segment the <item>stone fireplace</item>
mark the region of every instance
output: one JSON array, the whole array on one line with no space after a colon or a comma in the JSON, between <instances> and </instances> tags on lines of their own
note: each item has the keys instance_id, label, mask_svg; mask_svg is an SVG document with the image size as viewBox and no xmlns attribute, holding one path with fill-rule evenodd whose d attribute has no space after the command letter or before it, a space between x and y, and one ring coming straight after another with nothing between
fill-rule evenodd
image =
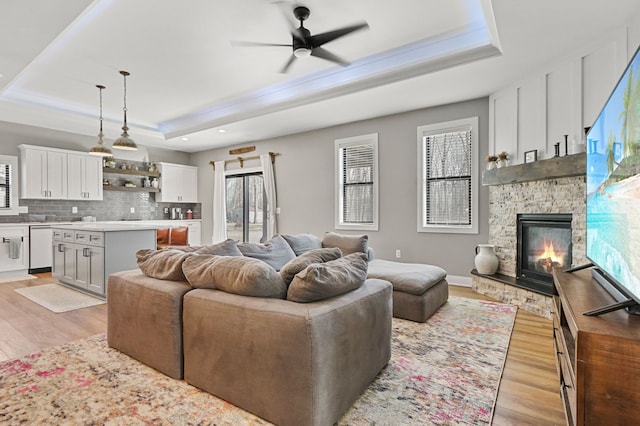
<instances>
[{"instance_id":1,"label":"stone fireplace","mask_svg":"<svg viewBox=\"0 0 640 426\"><path fill-rule=\"evenodd\" d=\"M496 275L491 276L472 273L472 286L474 290L506 303L514 304L532 313L551 319L551 309L550 284L544 289L523 285L518 273L518 217L533 215L552 215L550 217L570 217L569 244L570 255L564 255L564 262L569 262L575 265L586 263L585 247L586 239L585 158L584 154L578 154L483 172L483 185L489 185L489 244L496 245L496 253L499 259L499 267Z\"/></svg>"}]
</instances>

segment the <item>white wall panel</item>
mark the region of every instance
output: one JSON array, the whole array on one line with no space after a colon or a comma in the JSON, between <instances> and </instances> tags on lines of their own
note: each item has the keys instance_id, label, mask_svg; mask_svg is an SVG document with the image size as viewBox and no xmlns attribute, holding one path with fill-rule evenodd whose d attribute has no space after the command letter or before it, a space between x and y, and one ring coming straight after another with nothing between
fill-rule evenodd
<instances>
[{"instance_id":1,"label":"white wall panel","mask_svg":"<svg viewBox=\"0 0 640 426\"><path fill-rule=\"evenodd\" d=\"M494 95L490 99L490 116L491 124L490 135L489 154L495 154L502 151L513 151L513 147L517 142L517 107L518 105L516 88L511 88L502 91Z\"/></svg>"},{"instance_id":2,"label":"white wall panel","mask_svg":"<svg viewBox=\"0 0 640 426\"><path fill-rule=\"evenodd\" d=\"M546 123L544 110L545 108L545 101L544 78L534 78L525 82L517 88L517 100L518 104L517 109L518 118L517 125L517 140L513 142L509 149L504 149L511 154L512 160L510 164L520 164L524 162L523 153L527 151L540 148L541 142L545 140L545 133Z\"/></svg>"},{"instance_id":3,"label":"white wall panel","mask_svg":"<svg viewBox=\"0 0 640 426\"><path fill-rule=\"evenodd\" d=\"M546 155L541 158L548 158L554 155L554 144L564 140L564 135L568 133L571 142L575 138L576 129L572 127L574 114L577 106L580 100L575 98L574 89L574 81L576 77L573 71L573 65L569 60L546 75L546 117L547 121L546 144Z\"/></svg>"}]
</instances>

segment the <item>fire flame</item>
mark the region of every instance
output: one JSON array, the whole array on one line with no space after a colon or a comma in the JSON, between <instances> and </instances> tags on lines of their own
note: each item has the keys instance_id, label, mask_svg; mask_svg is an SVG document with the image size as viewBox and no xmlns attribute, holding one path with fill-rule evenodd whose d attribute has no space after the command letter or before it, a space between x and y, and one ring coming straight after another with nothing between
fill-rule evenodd
<instances>
[{"instance_id":1,"label":"fire flame","mask_svg":"<svg viewBox=\"0 0 640 426\"><path fill-rule=\"evenodd\" d=\"M538 264L546 269L547 269L549 273L552 267L563 267L563 256L556 254L554 247L553 242L547 242L545 239L544 244L544 250L539 256Z\"/></svg>"}]
</instances>

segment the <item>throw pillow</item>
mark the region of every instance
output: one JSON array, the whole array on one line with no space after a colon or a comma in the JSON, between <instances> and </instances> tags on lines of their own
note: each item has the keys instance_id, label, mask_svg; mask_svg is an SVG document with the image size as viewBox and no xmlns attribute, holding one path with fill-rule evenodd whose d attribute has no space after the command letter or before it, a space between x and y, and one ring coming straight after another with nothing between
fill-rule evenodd
<instances>
[{"instance_id":1,"label":"throw pillow","mask_svg":"<svg viewBox=\"0 0 640 426\"><path fill-rule=\"evenodd\" d=\"M181 281L187 281L182 269L182 265L185 260L190 257L197 257L192 253L179 250L166 249L160 250L143 249L136 252L137 264L144 274L150 277L164 280Z\"/></svg>"},{"instance_id":2,"label":"throw pillow","mask_svg":"<svg viewBox=\"0 0 640 426\"><path fill-rule=\"evenodd\" d=\"M355 252L367 253L368 239L368 235L355 235L353 236L340 234L332 232L326 232L323 237L322 242L322 247L336 247L340 248L344 256Z\"/></svg>"},{"instance_id":3,"label":"throw pillow","mask_svg":"<svg viewBox=\"0 0 640 426\"><path fill-rule=\"evenodd\" d=\"M322 248L322 242L320 238L312 234L297 234L293 235L281 235L287 242L293 250L297 256L298 256L310 250Z\"/></svg>"},{"instance_id":4,"label":"throw pillow","mask_svg":"<svg viewBox=\"0 0 640 426\"><path fill-rule=\"evenodd\" d=\"M195 251L199 254L206 254L224 256L243 256L242 252L238 249L236 240L228 239L227 240L214 244L200 247Z\"/></svg>"},{"instance_id":5,"label":"throw pillow","mask_svg":"<svg viewBox=\"0 0 640 426\"><path fill-rule=\"evenodd\" d=\"M238 248L243 255L264 261L278 271L288 262L297 256L283 237L276 235L270 240L263 244L253 243L238 243Z\"/></svg>"},{"instance_id":6,"label":"throw pillow","mask_svg":"<svg viewBox=\"0 0 640 426\"><path fill-rule=\"evenodd\" d=\"M367 256L363 253L353 253L338 259L320 264L312 264L296 275L288 288L287 299L296 302L312 302L337 296L359 288L365 281L368 267Z\"/></svg>"},{"instance_id":7,"label":"throw pillow","mask_svg":"<svg viewBox=\"0 0 640 426\"><path fill-rule=\"evenodd\" d=\"M230 293L247 296L284 299L287 289L279 274L270 266L264 262L250 257L203 255L189 257L183 264L182 268L188 282L195 288L209 288L221 290Z\"/></svg>"},{"instance_id":8,"label":"throw pillow","mask_svg":"<svg viewBox=\"0 0 640 426\"><path fill-rule=\"evenodd\" d=\"M302 271L309 265L315 263L322 263L340 258L342 254L339 248L320 248L311 250L304 253L293 259L285 265L284 265L280 271L280 277L284 280L285 284L289 285L293 279L295 275Z\"/></svg>"}]
</instances>

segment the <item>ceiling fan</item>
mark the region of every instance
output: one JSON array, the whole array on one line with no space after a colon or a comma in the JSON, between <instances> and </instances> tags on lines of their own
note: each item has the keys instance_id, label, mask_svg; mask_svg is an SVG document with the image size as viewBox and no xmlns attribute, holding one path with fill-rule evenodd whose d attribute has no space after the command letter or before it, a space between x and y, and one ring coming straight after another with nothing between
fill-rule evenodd
<instances>
[{"instance_id":1,"label":"ceiling fan","mask_svg":"<svg viewBox=\"0 0 640 426\"><path fill-rule=\"evenodd\" d=\"M233 45L242 46L274 46L291 47L293 51L285 66L279 71L285 74L296 59L312 56L324 59L347 67L350 63L322 47L325 44L356 31L369 27L367 23L363 22L323 33L315 35L311 35L311 31L304 27L304 21L310 16L310 9L304 6L296 6L293 10L294 18L299 21L300 26L296 29L294 22L290 20L288 14L284 14L290 22L292 39L292 44L284 44L253 42L244 42L240 41L232 42Z\"/></svg>"}]
</instances>

